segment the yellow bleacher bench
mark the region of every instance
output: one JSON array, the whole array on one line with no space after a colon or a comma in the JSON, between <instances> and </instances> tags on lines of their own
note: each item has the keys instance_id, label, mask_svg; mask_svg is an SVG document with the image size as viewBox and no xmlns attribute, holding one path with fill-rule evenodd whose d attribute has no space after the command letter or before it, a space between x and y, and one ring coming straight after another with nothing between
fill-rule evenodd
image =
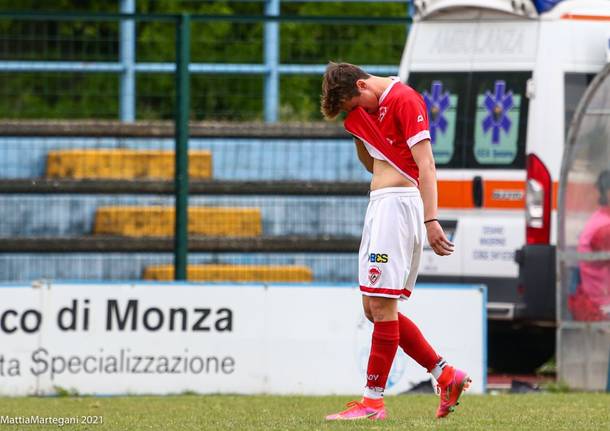
<instances>
[{"instance_id":1,"label":"yellow bleacher bench","mask_svg":"<svg viewBox=\"0 0 610 431\"><path fill-rule=\"evenodd\" d=\"M47 167L46 176L50 178L84 179L173 179L175 170L175 163L174 150L100 149L71 149L50 151L47 156ZM208 179L212 177L212 159L211 152L206 150L191 150L189 154L189 176L193 179Z\"/></svg>"},{"instance_id":2,"label":"yellow bleacher bench","mask_svg":"<svg viewBox=\"0 0 610 431\"><path fill-rule=\"evenodd\" d=\"M109 206L96 209L93 234L114 235L134 237L160 237L173 236L175 227L175 208L165 206ZM188 212L188 233L192 235L232 237L253 237L262 235L262 217L259 208L199 207L189 207Z\"/></svg>"},{"instance_id":3,"label":"yellow bleacher bench","mask_svg":"<svg viewBox=\"0 0 610 431\"><path fill-rule=\"evenodd\" d=\"M219 264L195 264L187 266L187 279L190 281L213 282L310 282L314 279L310 268L306 266L292 265L241 265ZM170 264L164 265L153 265L145 268L143 278L146 280L169 281L174 280L174 267Z\"/></svg>"}]
</instances>

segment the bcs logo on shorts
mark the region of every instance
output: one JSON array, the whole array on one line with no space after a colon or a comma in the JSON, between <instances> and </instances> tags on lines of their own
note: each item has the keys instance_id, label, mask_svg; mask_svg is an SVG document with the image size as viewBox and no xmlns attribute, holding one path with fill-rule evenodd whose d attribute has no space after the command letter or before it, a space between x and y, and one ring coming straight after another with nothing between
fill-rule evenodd
<instances>
[{"instance_id":1,"label":"bcs logo on shorts","mask_svg":"<svg viewBox=\"0 0 610 431\"><path fill-rule=\"evenodd\" d=\"M379 279L381 275L381 270L376 266L371 266L369 269L369 275L368 275L371 285L375 285L375 284Z\"/></svg>"},{"instance_id":2,"label":"bcs logo on shorts","mask_svg":"<svg viewBox=\"0 0 610 431\"><path fill-rule=\"evenodd\" d=\"M371 253L369 259L371 263L386 263L390 260L388 254Z\"/></svg>"}]
</instances>

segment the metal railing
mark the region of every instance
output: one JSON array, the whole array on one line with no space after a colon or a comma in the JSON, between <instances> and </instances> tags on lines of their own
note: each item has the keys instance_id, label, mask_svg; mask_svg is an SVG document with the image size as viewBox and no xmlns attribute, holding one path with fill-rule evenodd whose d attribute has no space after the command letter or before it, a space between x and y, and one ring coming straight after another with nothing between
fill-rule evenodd
<instances>
[{"instance_id":1,"label":"metal railing","mask_svg":"<svg viewBox=\"0 0 610 431\"><path fill-rule=\"evenodd\" d=\"M265 0L265 15L257 16L204 15L196 14L139 14L135 12L135 0L120 0L120 13L88 13L26 12L0 12L0 20L17 20L40 21L54 20L61 21L119 21L119 60L114 62L86 61L14 61L0 60L0 72L49 72L112 73L120 75L119 104L119 117L121 121L131 122L136 120L136 84L137 74L173 73L177 68L174 62L136 62L136 22L178 22L186 20L190 23L211 23L217 22L250 23L264 23L264 32L262 40L262 63L209 63L193 62L188 65L189 74L264 75L263 105L264 121L268 123L278 122L279 116L279 93L280 77L287 75L322 75L326 64L308 64L280 63L280 23L348 24L367 25L401 24L407 28L411 21L410 15L403 18L389 17L325 16L279 16L281 0ZM390 75L397 73L398 65L362 64L369 73ZM190 25L188 35L182 35L190 41ZM405 1L392 0L397 4Z\"/></svg>"}]
</instances>

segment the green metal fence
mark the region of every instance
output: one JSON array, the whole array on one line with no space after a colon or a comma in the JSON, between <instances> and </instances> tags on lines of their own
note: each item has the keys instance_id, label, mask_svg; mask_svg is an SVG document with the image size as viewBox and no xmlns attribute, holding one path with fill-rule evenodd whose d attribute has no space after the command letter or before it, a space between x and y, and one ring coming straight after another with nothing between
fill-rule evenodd
<instances>
[{"instance_id":1,"label":"green metal fence","mask_svg":"<svg viewBox=\"0 0 610 431\"><path fill-rule=\"evenodd\" d=\"M64 194L89 192L98 195L123 189L127 193L169 194L174 196L175 225L174 236L174 277L179 280L186 279L189 242L189 184L195 184L196 193L207 193L210 187L233 194L258 194L264 185L267 194L294 196L302 193L322 195L334 186L326 177L326 172L311 175L307 183L317 183L319 190L301 183L281 186L287 179L280 174L257 178L247 186L223 183L223 178L204 181L205 187L189 178L189 120L263 121L271 119L309 121L320 120L318 105L320 78L327 60L344 60L367 65L371 73L395 73L406 37L408 18L329 16L246 16L132 13L16 13L0 12L0 79L3 83L0 90L0 156L6 163L0 162L0 192L10 194L16 192L35 193L42 189ZM153 136L166 136L173 129L175 172L172 189L152 178L138 178L139 190L130 186L130 180L90 180L19 183L20 178L35 180L36 174L13 175L10 160L21 159L23 155L57 147L51 135L62 135L75 124L81 128L83 122L65 126L59 119L93 120L94 125L79 134L69 131L70 136L86 136L90 133L117 138L113 144L120 148L140 148L143 139L154 137L143 146L160 150L166 146ZM233 127L242 140L251 132L261 138L346 139L335 130L329 133L325 127L309 128L303 125L284 129L252 124ZM174 129L163 123L149 123L152 133L142 132L146 125L133 128L99 120L117 118L129 119L130 115L137 120L172 120ZM278 158L274 165L302 166L319 162L312 160L291 162L292 141L283 152L275 151L264 156ZM361 177L354 177L339 193L351 195L363 192ZM262 252L272 250L275 243L263 239L242 249ZM326 246L328 251L352 250L353 234L347 247L336 242ZM47 132L41 132L23 119L46 120ZM238 170L239 160L223 153L225 170L232 162ZM15 138L15 130L22 136L36 136L36 144ZM80 143L61 142L61 148L80 148ZM99 138L92 147L105 148L104 138ZM254 153L244 153L242 148L241 157L264 157ZM132 38L125 43L125 31L133 31ZM129 103L136 104L131 115ZM15 199L5 205L18 205ZM115 135L106 128L119 130ZM269 37L276 39L270 47ZM233 244L227 250L237 250ZM360 40L358 34L368 35Z\"/></svg>"}]
</instances>

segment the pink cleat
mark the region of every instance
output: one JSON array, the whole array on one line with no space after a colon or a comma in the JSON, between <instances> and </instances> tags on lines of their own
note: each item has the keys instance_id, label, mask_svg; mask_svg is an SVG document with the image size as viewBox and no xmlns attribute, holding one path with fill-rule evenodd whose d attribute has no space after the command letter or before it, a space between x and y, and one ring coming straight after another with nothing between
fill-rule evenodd
<instances>
[{"instance_id":1,"label":"pink cleat","mask_svg":"<svg viewBox=\"0 0 610 431\"><path fill-rule=\"evenodd\" d=\"M385 407L377 409L365 405L361 402L355 401L347 402L347 409L339 413L328 415L325 419L329 421L340 420L358 420L362 419L379 420L383 420L387 417Z\"/></svg>"},{"instance_id":2,"label":"pink cleat","mask_svg":"<svg viewBox=\"0 0 610 431\"><path fill-rule=\"evenodd\" d=\"M455 406L459 404L459 396L470 386L471 380L466 373L450 366L446 366L438 380L437 390L440 390L440 403L436 413L436 418L441 418L445 417L450 413L454 411Z\"/></svg>"}]
</instances>

